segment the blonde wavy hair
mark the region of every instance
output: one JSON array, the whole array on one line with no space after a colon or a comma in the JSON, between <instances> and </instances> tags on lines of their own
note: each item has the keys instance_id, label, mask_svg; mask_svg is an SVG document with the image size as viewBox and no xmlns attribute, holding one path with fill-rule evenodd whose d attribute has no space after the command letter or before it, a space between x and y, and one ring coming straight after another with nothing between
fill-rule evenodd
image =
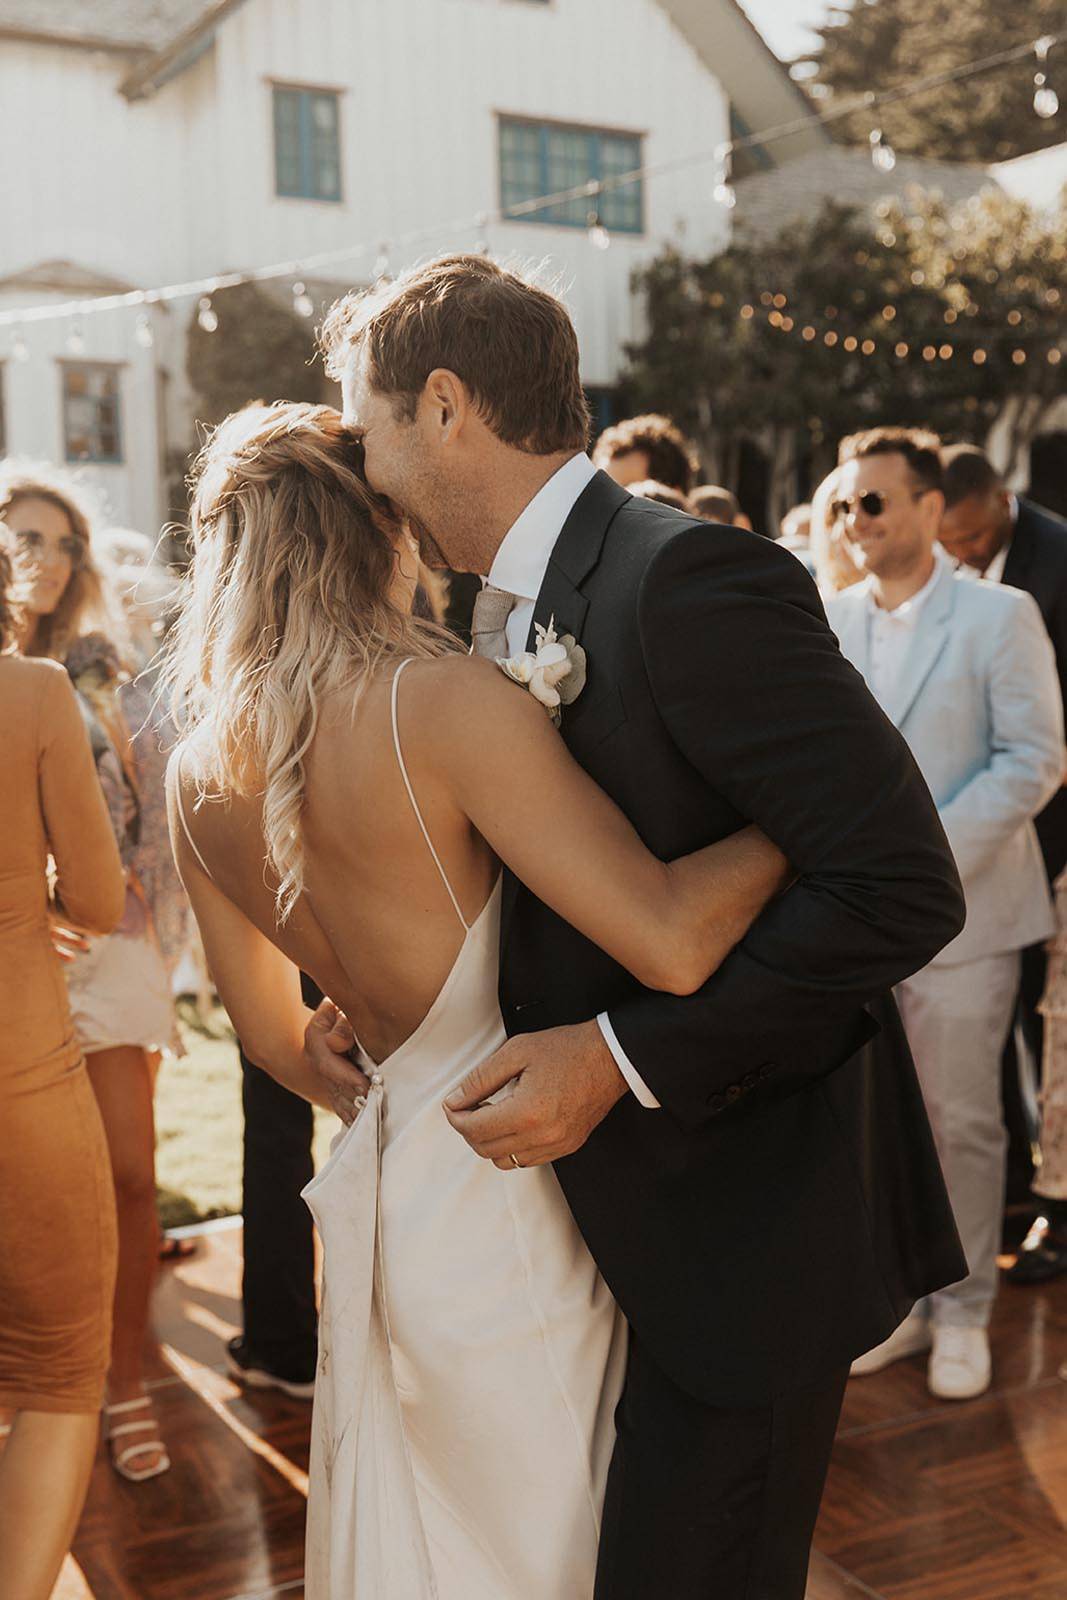
<instances>
[{"instance_id":1,"label":"blonde wavy hair","mask_svg":"<svg viewBox=\"0 0 1067 1600\"><path fill-rule=\"evenodd\" d=\"M354 702L368 679L390 659L438 656L460 646L442 628L402 610L392 597L400 524L390 506L370 490L363 472L363 447L329 406L280 402L247 406L224 421L209 438L195 463L191 479L191 561L178 619L169 636L164 676L181 733L199 732L198 754L202 754L201 798L261 794L267 859L277 878L275 897L279 922L285 922L304 886L301 820L305 787L305 756L314 738L324 697L346 689Z\"/></svg>"},{"instance_id":2,"label":"blonde wavy hair","mask_svg":"<svg viewBox=\"0 0 1067 1600\"><path fill-rule=\"evenodd\" d=\"M809 543L818 586L823 597L830 597L863 580L866 575L854 558L840 526L835 522L832 506L840 483L841 469L839 465L822 481L812 495Z\"/></svg>"},{"instance_id":3,"label":"blonde wavy hair","mask_svg":"<svg viewBox=\"0 0 1067 1600\"><path fill-rule=\"evenodd\" d=\"M37 618L32 637L24 653L31 656L64 660L74 640L96 629L120 644L124 639L124 628L108 589L104 574L94 559L92 547L94 509L83 489L60 470L48 464L11 459L0 462L0 523L21 499L36 498L52 504L66 515L72 535L81 548L77 568L73 571L54 613ZM13 604L17 614L20 610L17 548Z\"/></svg>"}]
</instances>

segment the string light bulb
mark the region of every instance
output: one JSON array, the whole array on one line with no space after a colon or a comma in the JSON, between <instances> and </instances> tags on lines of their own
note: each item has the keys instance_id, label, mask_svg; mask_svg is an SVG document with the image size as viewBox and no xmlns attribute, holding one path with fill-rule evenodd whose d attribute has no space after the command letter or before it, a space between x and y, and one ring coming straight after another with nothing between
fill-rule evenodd
<instances>
[{"instance_id":1,"label":"string light bulb","mask_svg":"<svg viewBox=\"0 0 1067 1600\"><path fill-rule=\"evenodd\" d=\"M390 261L389 244L386 240L379 247L379 252L373 267L373 276L375 280L385 278L390 275Z\"/></svg>"},{"instance_id":2,"label":"string light bulb","mask_svg":"<svg viewBox=\"0 0 1067 1600\"><path fill-rule=\"evenodd\" d=\"M728 174L724 169L713 191L714 202L728 210L733 210L737 203L737 196Z\"/></svg>"},{"instance_id":3,"label":"string light bulb","mask_svg":"<svg viewBox=\"0 0 1067 1600\"><path fill-rule=\"evenodd\" d=\"M23 363L29 360L30 353L28 344L25 339L21 334L17 334L13 340L11 353L13 358L16 362Z\"/></svg>"},{"instance_id":4,"label":"string light bulb","mask_svg":"<svg viewBox=\"0 0 1067 1600\"><path fill-rule=\"evenodd\" d=\"M86 349L85 340L80 324L75 322L66 340L67 349L74 355L82 355Z\"/></svg>"},{"instance_id":5,"label":"string light bulb","mask_svg":"<svg viewBox=\"0 0 1067 1600\"><path fill-rule=\"evenodd\" d=\"M716 153L719 163L717 179L713 191L713 201L728 210L733 210L737 203L737 196L732 180L731 145L720 146Z\"/></svg>"},{"instance_id":6,"label":"string light bulb","mask_svg":"<svg viewBox=\"0 0 1067 1600\"><path fill-rule=\"evenodd\" d=\"M312 317L314 313L314 304L307 291L305 283L301 281L295 281L292 287L293 301L293 309L296 315L306 319Z\"/></svg>"},{"instance_id":7,"label":"string light bulb","mask_svg":"<svg viewBox=\"0 0 1067 1600\"><path fill-rule=\"evenodd\" d=\"M595 248L601 251L609 250L611 243L610 235L602 221L598 212L594 210L589 212L587 221L589 242Z\"/></svg>"},{"instance_id":8,"label":"string light bulb","mask_svg":"<svg viewBox=\"0 0 1067 1600\"><path fill-rule=\"evenodd\" d=\"M1033 108L1037 116L1046 121L1056 117L1060 109L1060 102L1057 92L1049 83L1046 69L1050 50L1055 40L1050 36L1044 36L1036 41L1034 48L1039 67L1034 78L1035 91L1033 101Z\"/></svg>"},{"instance_id":9,"label":"string light bulb","mask_svg":"<svg viewBox=\"0 0 1067 1600\"><path fill-rule=\"evenodd\" d=\"M871 131L869 138L872 162L877 170L886 174L891 173L897 165L897 158L895 150L886 138L881 128L876 128Z\"/></svg>"},{"instance_id":10,"label":"string light bulb","mask_svg":"<svg viewBox=\"0 0 1067 1600\"><path fill-rule=\"evenodd\" d=\"M210 296L205 295L201 297L198 303L197 320L200 329L206 333L211 334L217 331L219 324L219 318L213 307Z\"/></svg>"},{"instance_id":11,"label":"string light bulb","mask_svg":"<svg viewBox=\"0 0 1067 1600\"><path fill-rule=\"evenodd\" d=\"M150 349L154 344L154 333L150 319L146 313L141 313L135 324L134 337L137 344L144 349Z\"/></svg>"}]
</instances>

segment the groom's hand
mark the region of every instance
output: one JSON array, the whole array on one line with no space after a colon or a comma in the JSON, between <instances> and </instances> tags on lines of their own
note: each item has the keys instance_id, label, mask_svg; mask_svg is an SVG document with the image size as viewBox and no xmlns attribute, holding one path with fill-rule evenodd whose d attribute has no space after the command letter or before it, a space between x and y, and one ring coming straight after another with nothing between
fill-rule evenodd
<instances>
[{"instance_id":1,"label":"groom's hand","mask_svg":"<svg viewBox=\"0 0 1067 1600\"><path fill-rule=\"evenodd\" d=\"M347 1018L331 1000L324 999L313 1014L305 1029L305 1050L312 1070L322 1091L321 1103L329 1105L347 1126L356 1118L356 1097L367 1096L370 1086L366 1075L352 1064L348 1054L355 1042L355 1036Z\"/></svg>"},{"instance_id":2,"label":"groom's hand","mask_svg":"<svg viewBox=\"0 0 1067 1600\"><path fill-rule=\"evenodd\" d=\"M522 1168L549 1163L575 1152L628 1089L595 1021L514 1037L469 1073L448 1097L443 1108L450 1123L464 1137L475 1152L504 1171L513 1170L512 1155ZM483 1103L507 1085L510 1091L492 1104Z\"/></svg>"}]
</instances>

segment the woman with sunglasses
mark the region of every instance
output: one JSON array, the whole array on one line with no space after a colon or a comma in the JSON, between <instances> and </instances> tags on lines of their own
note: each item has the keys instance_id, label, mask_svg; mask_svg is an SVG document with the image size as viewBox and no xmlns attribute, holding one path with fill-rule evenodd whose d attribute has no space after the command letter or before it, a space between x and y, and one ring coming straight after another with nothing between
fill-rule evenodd
<instances>
[{"instance_id":1,"label":"woman with sunglasses","mask_svg":"<svg viewBox=\"0 0 1067 1600\"><path fill-rule=\"evenodd\" d=\"M0 1234L0 1420L6 1440L0 1459L0 1593L8 1600L48 1600L79 1517L93 1460L108 1360L117 1245L114 1201L107 1145L50 938L50 917L58 913L102 934L118 923L125 900L124 876L75 694L63 669L50 661L21 659L13 649L19 621L12 584L12 539L0 522L0 710L4 731L4 759L0 775ZM55 588L27 585L35 604Z\"/></svg>"},{"instance_id":2,"label":"woman with sunglasses","mask_svg":"<svg viewBox=\"0 0 1067 1600\"><path fill-rule=\"evenodd\" d=\"M140 722L122 715L125 686L124 631L91 548L91 513L75 486L51 468L10 464L0 472L0 517L6 520L16 541L16 564L24 595L18 642L23 655L62 661L74 683L91 737L97 769L126 871L125 911L117 930L106 938L87 937L78 929L56 930L56 945L64 959L72 1018L106 1130L118 1207L119 1255L106 1421L112 1464L123 1477L138 1483L166 1471L170 1464L144 1383L143 1355L159 1241L155 1196L153 1089L161 1051L177 1046L174 1011L167 968L136 857L145 808L141 796L145 776L133 736Z\"/></svg>"}]
</instances>

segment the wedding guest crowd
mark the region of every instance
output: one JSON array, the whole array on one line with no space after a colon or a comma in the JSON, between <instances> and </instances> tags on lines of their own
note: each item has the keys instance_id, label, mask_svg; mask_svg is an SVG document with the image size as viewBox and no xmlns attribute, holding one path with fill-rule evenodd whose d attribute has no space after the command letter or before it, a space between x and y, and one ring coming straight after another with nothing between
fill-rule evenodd
<instances>
[{"instance_id":1,"label":"wedding guest crowd","mask_svg":"<svg viewBox=\"0 0 1067 1600\"><path fill-rule=\"evenodd\" d=\"M992 1371L986 1329L995 1294L1008 1139L1033 1195L1035 1217L1008 1279L1033 1284L1067 1271L1067 781L1061 710L1067 691L1067 523L1009 490L984 451L970 444L948 445L921 430L888 428L844 440L836 467L781 523L780 541L810 568L844 648L910 742L941 809L968 893L968 928L928 969L902 985L897 997L933 1119L971 1271L966 1280L918 1309L885 1345L857 1362L855 1376L878 1370L897 1358L929 1349L931 1392L948 1399L982 1393ZM619 483L718 525L747 524L733 491L708 484L682 493L638 478L645 470L670 473L658 446L699 475L698 453L668 418L656 415L619 423L598 440L594 457ZM1029 1156L1036 1133L1020 1088L1020 1049L1041 1081L1040 1164L1035 1172ZM973 595L959 590L972 577L985 580ZM1005 1062L1003 1109L998 1057L1003 1045ZM1054 892L1059 931L1048 941L1054 925L1049 889Z\"/></svg>"}]
</instances>

